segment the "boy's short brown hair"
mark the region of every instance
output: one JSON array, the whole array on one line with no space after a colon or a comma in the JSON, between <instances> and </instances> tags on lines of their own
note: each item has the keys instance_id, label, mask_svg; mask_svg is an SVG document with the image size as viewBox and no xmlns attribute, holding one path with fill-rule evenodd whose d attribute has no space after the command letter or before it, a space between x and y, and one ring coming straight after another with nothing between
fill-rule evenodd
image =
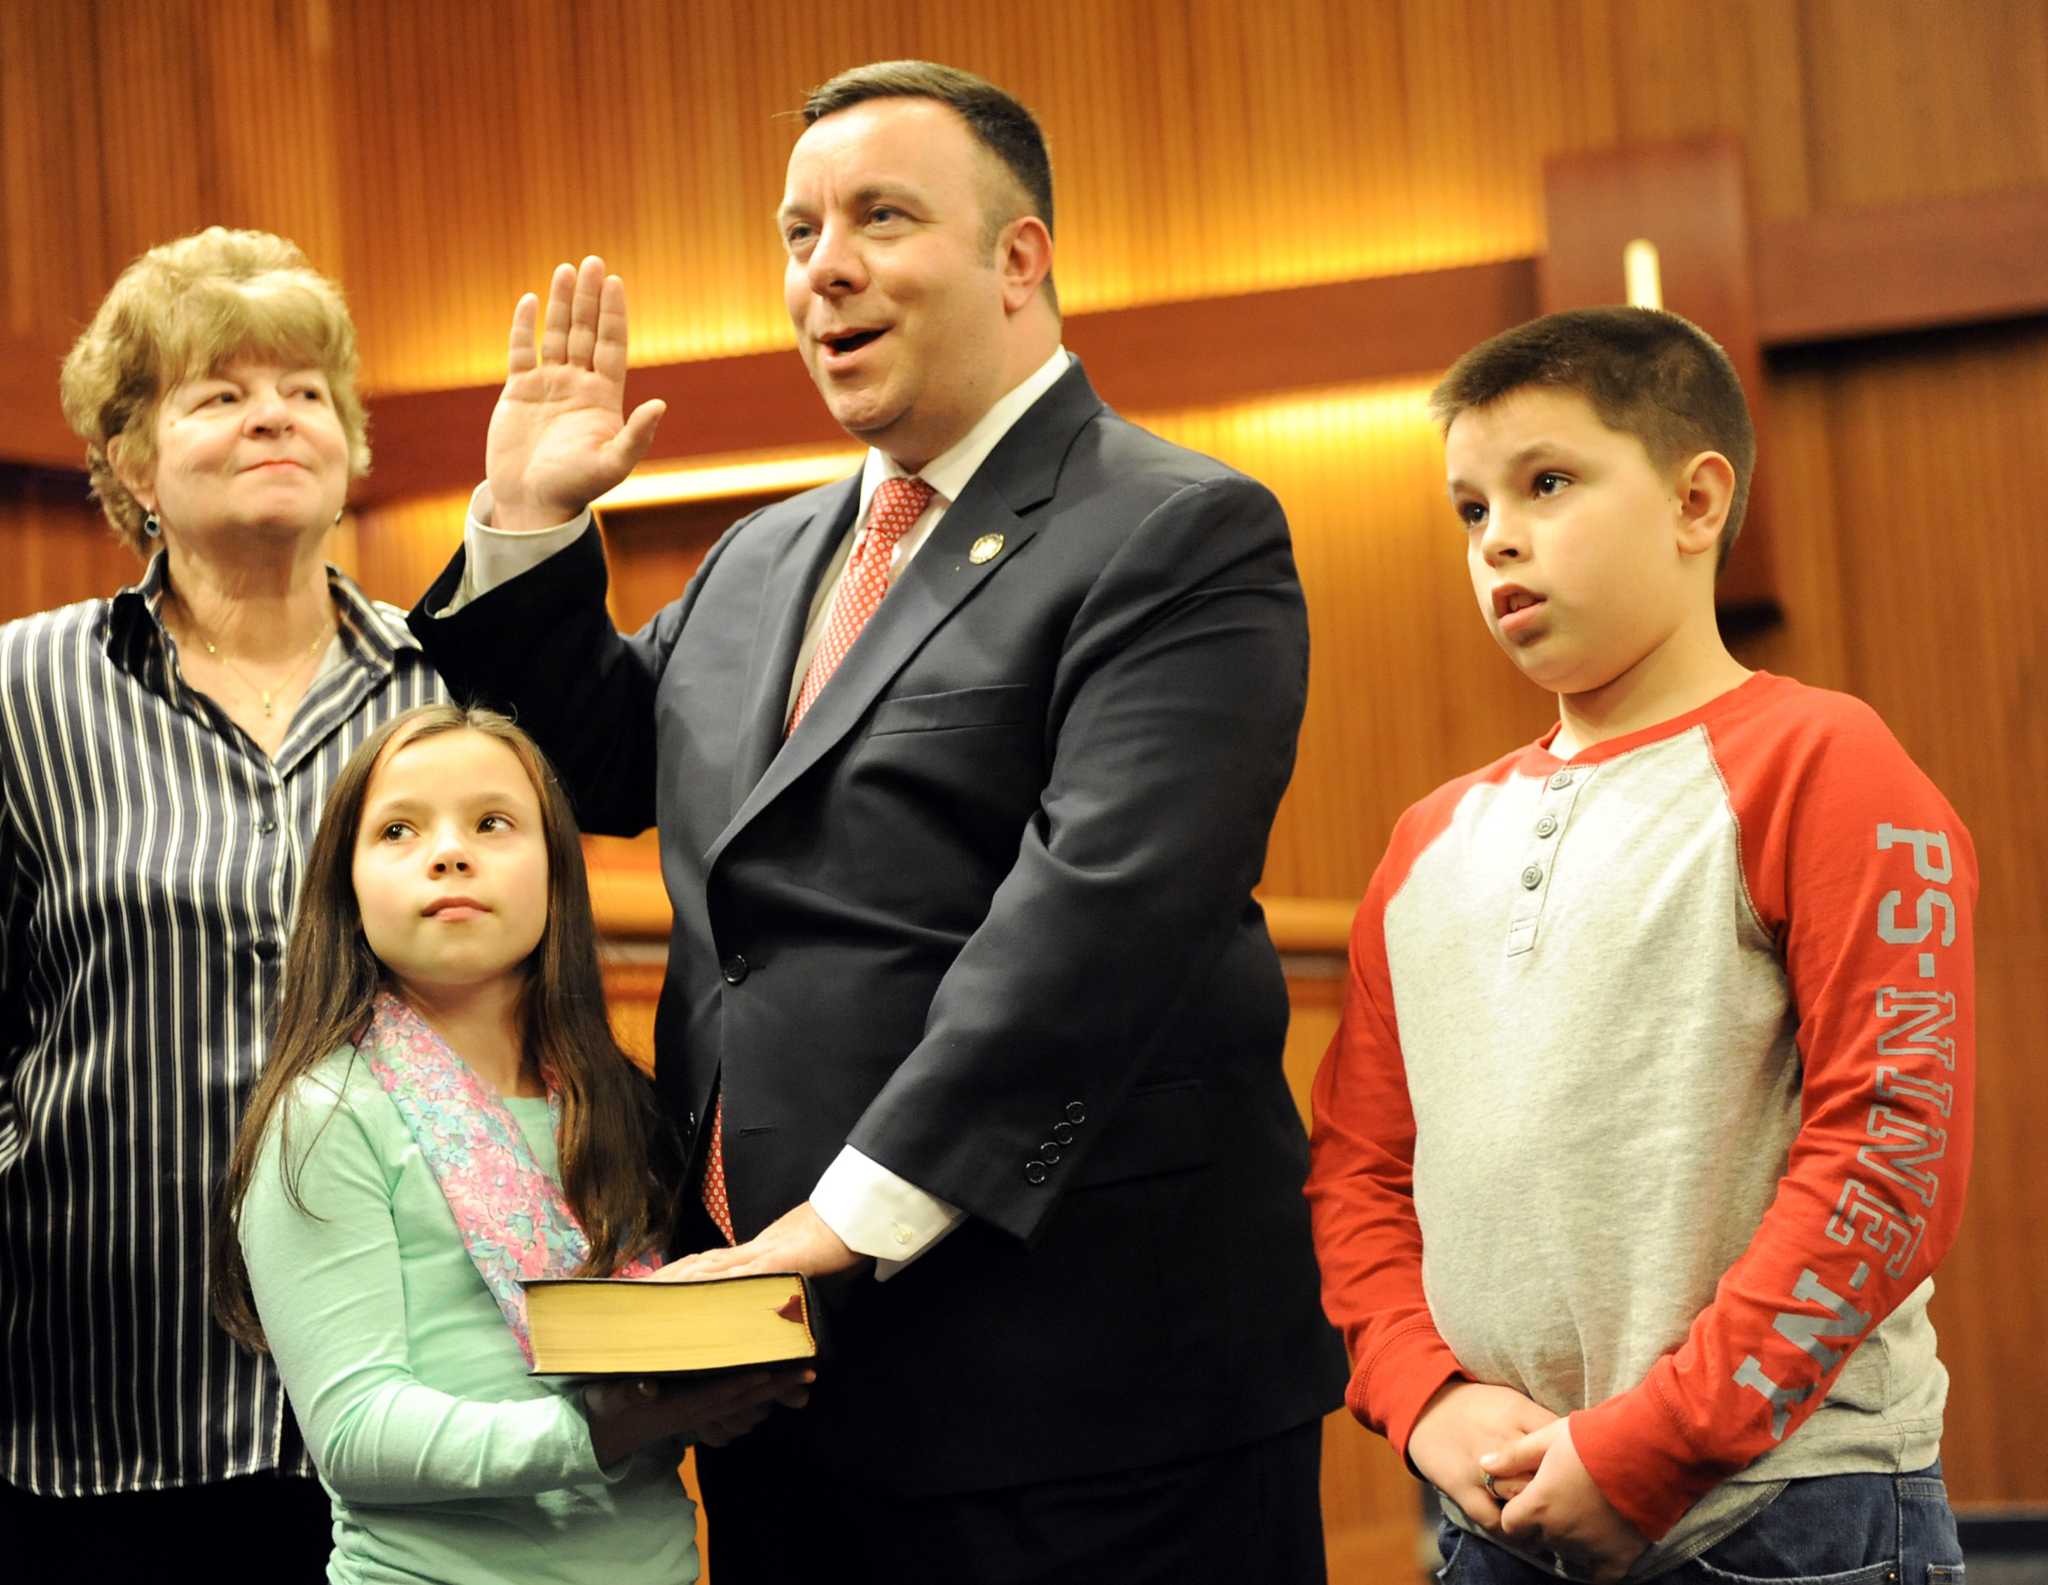
<instances>
[{"instance_id":1,"label":"boy's short brown hair","mask_svg":"<svg viewBox=\"0 0 2048 1585\"><path fill-rule=\"evenodd\" d=\"M1445 432L1459 415L1531 386L1581 394L1608 428L1637 437L1658 467L1672 467L1705 449L1721 453L1733 465L1736 487L1717 555L1722 566L1742 525L1755 461L1755 433L1739 378L1723 349L1701 329L1677 314L1645 308L1605 307L1554 312L1493 337L1462 356L1429 396L1430 410Z\"/></svg>"}]
</instances>

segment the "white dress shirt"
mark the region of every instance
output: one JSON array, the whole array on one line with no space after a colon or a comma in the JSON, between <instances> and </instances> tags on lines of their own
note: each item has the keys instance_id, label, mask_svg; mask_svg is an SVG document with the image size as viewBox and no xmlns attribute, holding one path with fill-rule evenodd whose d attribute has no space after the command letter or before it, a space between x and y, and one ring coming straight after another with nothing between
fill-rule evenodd
<instances>
[{"instance_id":1,"label":"white dress shirt","mask_svg":"<svg viewBox=\"0 0 2048 1585\"><path fill-rule=\"evenodd\" d=\"M847 1145L827 1168L810 1195L812 1207L849 1249L876 1259L876 1276L883 1281L932 1247L962 1221L966 1214ZM1061 346L1031 374L997 401L962 439L917 473L935 490L930 504L895 546L889 567L892 586L1002 437L1065 372L1072 360ZM459 591L439 615L451 613L572 544L590 524L590 511L552 529L512 534L488 526L494 505L487 483L473 493L465 533L465 571ZM785 712L792 708L825 627L832 603L866 523L873 496L885 478L910 476L880 450L871 448L865 458L854 525L818 583L790 681Z\"/></svg>"}]
</instances>

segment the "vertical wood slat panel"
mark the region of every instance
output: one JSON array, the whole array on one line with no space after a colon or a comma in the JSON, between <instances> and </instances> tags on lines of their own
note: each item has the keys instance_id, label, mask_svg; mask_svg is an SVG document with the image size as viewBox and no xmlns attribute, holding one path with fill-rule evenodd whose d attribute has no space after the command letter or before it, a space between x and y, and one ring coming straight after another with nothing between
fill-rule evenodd
<instances>
[{"instance_id":1,"label":"vertical wood slat panel","mask_svg":"<svg viewBox=\"0 0 2048 1585\"><path fill-rule=\"evenodd\" d=\"M1048 1L1025 23L924 0L818 23L792 0L712 0L686 8L629 0L576 10L537 0L507 10L470 1L130 0L118 6L15 6L0 25L8 154L0 159L0 210L9 220L0 298L18 329L77 323L113 270L142 247L214 218L284 229L355 290L374 384L389 390L473 382L497 371L505 312L561 256L597 247L641 285L641 357L662 361L785 344L769 217L802 88L855 58L920 49L953 55L1014 85L1043 113L1062 166L1063 291L1071 308L1182 298L1537 252L1543 239L1536 171L1546 153L1725 130L1751 148L1763 216L2048 180L2048 20L2026 0L1928 6L1909 0L1640 0L1640 5L1578 0L1280 0L1256 16L1224 0Z\"/></svg>"},{"instance_id":2,"label":"vertical wood slat panel","mask_svg":"<svg viewBox=\"0 0 2048 1585\"><path fill-rule=\"evenodd\" d=\"M142 564L112 534L99 510L86 499L83 480L70 475L44 475L20 470L0 469L0 562L6 573L0 580L0 622L102 595L133 581L141 574Z\"/></svg>"},{"instance_id":3,"label":"vertical wood slat panel","mask_svg":"<svg viewBox=\"0 0 2048 1585\"><path fill-rule=\"evenodd\" d=\"M2030 0L1977 0L1931 8L1911 0L1526 0L1277 0L1255 14L1225 0L1048 0L1029 17L929 0L821 19L794 0L613 1L574 9L546 0L361 0L103 0L76 6L9 5L0 19L6 152L0 155L0 302L19 331L77 323L123 259L209 220L262 225L293 236L355 292L372 383L389 390L474 382L496 372L509 305L558 259L595 247L640 287L638 355L652 362L785 345L771 213L802 90L852 60L915 50L950 56L1004 80L1040 110L1054 143L1062 190L1062 290L1070 309L1176 299L1539 252L1541 159L1554 152L1721 130L1746 140L1763 216L2048 180L2048 19Z\"/></svg>"},{"instance_id":4,"label":"vertical wood slat panel","mask_svg":"<svg viewBox=\"0 0 2048 1585\"><path fill-rule=\"evenodd\" d=\"M1779 498L1782 522L1792 525L1790 490L1802 490L1815 509L1781 544L1795 557L1803 534L1818 543L1803 575L1787 563L1790 613L1784 632L1769 637L1767 663L1865 697L1949 797L1974 836L1984 880L1977 914L1979 1019L1976 1158L1960 1240L1938 1279L1933 1311L1952 1378L1944 1461L1952 1493L1965 1501L2048 1502L2048 1484L2028 1468L2034 1425L2048 1404L2048 1364L2037 1345L2048 1325L2031 1171L2048 1108L2036 1076L2040 1043L2033 992L2048 978L2048 936L2040 901L2048 892L2048 835L2037 811L2048 768L2048 544L2033 528L2034 504L2048 497L2048 324L1892 342L1780 360L1773 409L1773 443L1798 459Z\"/></svg>"}]
</instances>

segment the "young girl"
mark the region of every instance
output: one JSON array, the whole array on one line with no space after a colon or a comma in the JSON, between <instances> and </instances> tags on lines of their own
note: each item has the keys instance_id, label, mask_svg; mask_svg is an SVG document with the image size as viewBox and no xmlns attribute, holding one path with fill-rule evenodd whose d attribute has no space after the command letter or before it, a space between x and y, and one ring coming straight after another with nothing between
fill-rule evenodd
<instances>
[{"instance_id":1,"label":"young girl","mask_svg":"<svg viewBox=\"0 0 2048 1585\"><path fill-rule=\"evenodd\" d=\"M238 1339L272 1352L336 1516L329 1580L672 1582L697 1578L693 1511L675 1472L682 1437L718 1443L755 1424L774 1402L801 1403L807 1373L759 1373L676 1390L530 1377L521 1276L644 1274L660 1261L672 1206L670 1143L648 1085L617 1049L607 1023L583 859L565 797L535 746L500 715L434 705L399 717L364 743L335 781L316 837L290 944L273 1053L238 1137L216 1230L215 1308Z\"/></svg>"}]
</instances>

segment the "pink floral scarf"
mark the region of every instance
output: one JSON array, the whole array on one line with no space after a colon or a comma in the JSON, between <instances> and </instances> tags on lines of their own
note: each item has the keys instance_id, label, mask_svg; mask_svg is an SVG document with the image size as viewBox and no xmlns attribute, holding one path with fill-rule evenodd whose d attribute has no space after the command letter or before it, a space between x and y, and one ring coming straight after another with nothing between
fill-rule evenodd
<instances>
[{"instance_id":1,"label":"pink floral scarf","mask_svg":"<svg viewBox=\"0 0 2048 1585\"><path fill-rule=\"evenodd\" d=\"M587 1258L589 1245L557 1182L540 1168L518 1125L503 1102L404 1000L387 992L380 994L358 1048L394 1103L445 1196L467 1250L530 1365L533 1357L521 1279L568 1276ZM559 1137L562 1101L551 1080L548 1085L551 1126ZM642 1277L656 1270L654 1263L639 1259L619 1268L619 1276Z\"/></svg>"}]
</instances>

